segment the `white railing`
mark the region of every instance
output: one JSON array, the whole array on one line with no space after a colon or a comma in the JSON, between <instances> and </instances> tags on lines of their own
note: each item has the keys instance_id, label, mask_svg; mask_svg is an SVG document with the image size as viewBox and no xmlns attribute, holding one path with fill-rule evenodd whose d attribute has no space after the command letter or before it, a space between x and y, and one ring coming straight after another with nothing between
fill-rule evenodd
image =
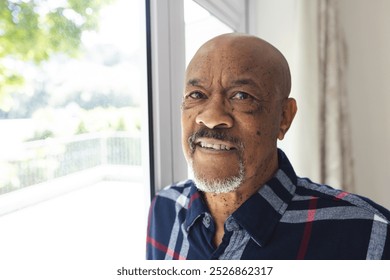
<instances>
[{"instance_id":1,"label":"white railing","mask_svg":"<svg viewBox=\"0 0 390 280\"><path fill-rule=\"evenodd\" d=\"M139 136L135 136L125 132L113 132L111 133L99 133L78 135L68 138L56 138L27 142L24 143L18 152L17 158L10 159L2 163L5 174L3 172L0 184L0 194L26 187L84 170L102 165L116 165L141 166L141 141Z\"/></svg>"}]
</instances>

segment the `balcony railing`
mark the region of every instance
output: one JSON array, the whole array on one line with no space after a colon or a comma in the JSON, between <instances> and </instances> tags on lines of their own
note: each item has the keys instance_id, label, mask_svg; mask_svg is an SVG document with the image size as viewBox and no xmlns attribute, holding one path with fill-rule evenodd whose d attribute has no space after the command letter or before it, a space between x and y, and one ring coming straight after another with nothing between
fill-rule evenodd
<instances>
[{"instance_id":1,"label":"balcony railing","mask_svg":"<svg viewBox=\"0 0 390 280\"><path fill-rule=\"evenodd\" d=\"M25 142L15 157L2 163L4 171L0 181L0 194L6 193L18 189L23 188L77 172L102 165L116 165L141 166L141 141L139 136L134 136L124 132L114 132L108 134L99 133L78 135L65 139L59 139L55 138L29 142Z\"/></svg>"}]
</instances>

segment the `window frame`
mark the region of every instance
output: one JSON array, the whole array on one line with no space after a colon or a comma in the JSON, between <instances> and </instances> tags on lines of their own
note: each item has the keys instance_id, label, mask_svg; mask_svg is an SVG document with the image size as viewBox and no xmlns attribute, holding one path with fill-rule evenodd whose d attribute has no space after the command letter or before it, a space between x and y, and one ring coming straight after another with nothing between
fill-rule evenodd
<instances>
[{"instance_id":1,"label":"window frame","mask_svg":"<svg viewBox=\"0 0 390 280\"><path fill-rule=\"evenodd\" d=\"M149 163L154 171L151 180L152 195L164 186L183 179L187 177L187 170L186 163L181 148L181 142L180 107L182 92L182 81L184 80L185 62L184 17L184 5L182 1L172 0L146 0L150 1L151 39L151 56L152 94L151 98L152 106L152 112L151 112L153 131L153 138L151 142L153 145L153 162Z\"/></svg>"}]
</instances>

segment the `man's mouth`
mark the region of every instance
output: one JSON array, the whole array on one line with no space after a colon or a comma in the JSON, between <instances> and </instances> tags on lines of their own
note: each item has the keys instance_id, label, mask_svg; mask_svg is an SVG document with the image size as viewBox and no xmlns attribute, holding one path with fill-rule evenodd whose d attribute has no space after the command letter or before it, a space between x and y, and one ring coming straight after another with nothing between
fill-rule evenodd
<instances>
[{"instance_id":1,"label":"man's mouth","mask_svg":"<svg viewBox=\"0 0 390 280\"><path fill-rule=\"evenodd\" d=\"M204 151L217 152L234 152L243 150L243 145L241 141L237 138L227 135L225 131L214 130L202 129L191 135L188 139L189 146L192 153L194 153L196 148L204 149Z\"/></svg>"},{"instance_id":2,"label":"man's mouth","mask_svg":"<svg viewBox=\"0 0 390 280\"><path fill-rule=\"evenodd\" d=\"M232 143L224 141L222 141L214 139L206 139L202 138L204 139L198 139L195 144L200 147L202 148L219 151L228 151L235 150L236 148Z\"/></svg>"}]
</instances>

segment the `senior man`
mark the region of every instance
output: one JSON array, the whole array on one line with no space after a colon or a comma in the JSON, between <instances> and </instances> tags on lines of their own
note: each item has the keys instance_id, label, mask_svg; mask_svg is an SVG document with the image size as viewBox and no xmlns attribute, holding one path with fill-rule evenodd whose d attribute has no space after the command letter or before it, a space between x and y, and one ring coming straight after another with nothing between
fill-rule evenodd
<instances>
[{"instance_id":1,"label":"senior man","mask_svg":"<svg viewBox=\"0 0 390 280\"><path fill-rule=\"evenodd\" d=\"M185 76L185 87L182 106L182 143L187 162L193 171L194 179L169 186L157 194L150 207L147 243L147 259L154 259L390 259L390 212L365 198L328 187L297 176L286 156L277 146L277 139L282 140L293 120L297 110L296 101L289 97L291 82L289 67L283 55L274 46L259 38L248 35L233 33L218 36L205 43L198 51L189 64Z\"/></svg>"}]
</instances>

